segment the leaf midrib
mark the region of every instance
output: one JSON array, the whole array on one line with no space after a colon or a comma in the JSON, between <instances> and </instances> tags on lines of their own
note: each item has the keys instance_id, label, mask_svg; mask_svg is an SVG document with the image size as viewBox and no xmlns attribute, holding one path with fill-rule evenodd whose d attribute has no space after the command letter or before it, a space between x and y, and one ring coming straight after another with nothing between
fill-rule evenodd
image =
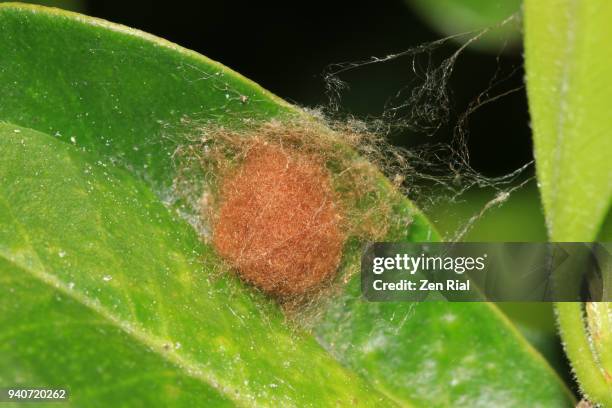
<instances>
[{"instance_id":1,"label":"leaf midrib","mask_svg":"<svg viewBox=\"0 0 612 408\"><path fill-rule=\"evenodd\" d=\"M574 52L576 44L576 40L575 31L577 23L574 18L569 16L566 31L564 53L564 64L561 72L559 96L559 109L557 109L556 121L557 129L556 136L554 140L555 143L553 155L555 163L562 163L562 160L565 155L564 146L566 117L569 110L567 98L570 86L570 74L573 69L573 58L570 57ZM559 191L561 181L561 166L553 166L550 187L550 198L551 202L549 218L549 231L551 239L557 239L555 230L556 224L556 216L560 202L557 198ZM569 0L570 4L569 8L575 13L578 5L577 0Z\"/></svg>"}]
</instances>

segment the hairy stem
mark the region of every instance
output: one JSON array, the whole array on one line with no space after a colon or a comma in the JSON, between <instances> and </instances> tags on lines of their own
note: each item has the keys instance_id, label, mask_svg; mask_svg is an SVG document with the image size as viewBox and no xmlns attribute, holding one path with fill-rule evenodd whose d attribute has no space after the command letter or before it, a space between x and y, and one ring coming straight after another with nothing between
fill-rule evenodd
<instances>
[{"instance_id":1,"label":"hairy stem","mask_svg":"<svg viewBox=\"0 0 612 408\"><path fill-rule=\"evenodd\" d=\"M592 402L600 403L603 407L612 407L612 383L604 377L604 372L591 348L589 334L586 327L581 303L572 302L556 303L556 308L558 315L558 323L561 335L564 341L565 350L571 362L575 374L580 380L580 385L584 394Z\"/></svg>"}]
</instances>

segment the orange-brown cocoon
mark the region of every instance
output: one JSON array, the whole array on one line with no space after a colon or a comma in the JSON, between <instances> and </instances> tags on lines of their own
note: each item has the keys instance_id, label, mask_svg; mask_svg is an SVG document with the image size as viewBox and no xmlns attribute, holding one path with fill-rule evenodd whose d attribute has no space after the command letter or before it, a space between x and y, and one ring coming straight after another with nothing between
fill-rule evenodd
<instances>
[{"instance_id":1,"label":"orange-brown cocoon","mask_svg":"<svg viewBox=\"0 0 612 408\"><path fill-rule=\"evenodd\" d=\"M314 289L333 275L339 264L344 238L340 225L341 219L335 202L329 174L323 165L314 157L277 145L260 142L253 145L247 152L243 163L225 178L220 187L220 207L214 227L213 243L219 253L231 263L243 278L270 294L281 296L299 295Z\"/></svg>"}]
</instances>

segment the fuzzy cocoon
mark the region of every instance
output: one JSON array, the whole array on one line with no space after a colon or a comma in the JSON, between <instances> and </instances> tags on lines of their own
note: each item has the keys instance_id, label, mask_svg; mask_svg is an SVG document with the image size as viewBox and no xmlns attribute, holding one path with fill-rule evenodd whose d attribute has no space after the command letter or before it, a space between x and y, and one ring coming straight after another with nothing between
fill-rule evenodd
<instances>
[{"instance_id":1,"label":"fuzzy cocoon","mask_svg":"<svg viewBox=\"0 0 612 408\"><path fill-rule=\"evenodd\" d=\"M341 226L342 218L335 199L330 174L321 161L314 156L272 143L260 142L249 147L242 163L222 180L219 191L220 204L213 230L213 243L218 253L231 263L241 277L269 294L281 297L301 295L317 288L330 279L338 268L345 239Z\"/></svg>"}]
</instances>

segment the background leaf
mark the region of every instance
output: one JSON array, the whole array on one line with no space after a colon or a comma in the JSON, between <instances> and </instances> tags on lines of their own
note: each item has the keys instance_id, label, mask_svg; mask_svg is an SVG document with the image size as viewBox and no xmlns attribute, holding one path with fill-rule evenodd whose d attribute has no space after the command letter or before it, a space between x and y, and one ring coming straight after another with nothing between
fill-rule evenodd
<instances>
[{"instance_id":1,"label":"background leaf","mask_svg":"<svg viewBox=\"0 0 612 408\"><path fill-rule=\"evenodd\" d=\"M612 87L608 79L612 76L612 51L607 43L612 34L612 26L608 23L612 15L612 4L605 1L580 2L571 0L561 1L529 1L525 2L525 32L527 81L533 132L537 172L550 238L556 241L590 241L594 240L609 209L612 197L612 162L609 158L612 147L612 116L609 109L609 102L612 97Z\"/></svg>"},{"instance_id":2,"label":"background leaf","mask_svg":"<svg viewBox=\"0 0 612 408\"><path fill-rule=\"evenodd\" d=\"M144 197L136 196L135 209L152 206L166 218L162 236L182 231L188 242L175 251L162 254L160 265L178 261L200 279L211 278L209 269L202 270L192 251L199 243L187 224L162 211L161 201L173 203L171 184L176 172L171 157L176 147L189 141L199 120L236 125L242 121L302 115L299 111L231 71L199 55L149 35L120 26L74 14L26 6L1 5L0 18L0 120L41 131L31 138L44 140L50 158L64 147L68 154L93 165L101 160L124 182L115 188L127 189L123 183L138 185ZM524 405L572 405L572 397L551 369L491 305L428 304L414 307L407 303L377 306L361 303L355 290L355 277L345 293L320 310L322 318L310 326L324 346L345 365L370 381L371 385L401 405L451 403L487 406L481 395ZM248 295L239 284L224 276L209 283L232 288L209 296L208 286L196 287L192 293L179 286L151 294L143 284L147 297L134 299L139 324L162 334L156 297L172 294L179 310L174 311L170 340L155 344L159 349L180 342L179 353L196 354L200 361L211 359L210 369L247 395L236 397L238 404L253 396L260 404L279 402L283 395L288 395L285 404L307 404L312 397L323 405L330 391L357 396L355 404L391 405L322 355L313 342L297 333L297 339L288 336L277 309L260 297ZM381 178L381 192L394 202L399 220L411 216L411 226L399 225L393 239L430 241L438 237L424 217ZM32 226L43 232L40 243L54 242L50 234L79 242L74 227L64 206L72 205L76 216L83 206L79 200L70 200L66 197L48 205L55 215L52 229L39 220ZM114 223L125 227L124 246L110 238L104 241L110 255L121 258L127 242L141 250L165 247L165 243L152 244L158 235L131 228L128 220ZM55 378L46 361L31 356L25 369L32 378ZM443 382L461 373L461 361L468 357L493 371L471 369L461 377L460 387L454 389ZM122 270L112 270L110 282L98 279L91 289L106 288L130 276L131 263L125 263ZM5 235L7 277L21 272L14 270L19 246ZM348 343L355 339L373 344L380 338L389 339L389 346L370 355ZM120 286L99 300L106 308L127 307ZM61 363L73 365L75 376L88 352L75 343L75 349ZM410 351L426 349L425 339L439 339L436 352L427 356L427 365ZM359 245L347 249L343 273L349 273L358 265ZM296 349L286 377L275 368L285 360L284 347L291 343ZM328 365L329 375L301 365L302 350L312 349L314 368ZM429 325L434 316L441 319L449 313L456 315L462 327ZM522 391L525 381L511 381L508 377L537 380L540 390L530 393ZM86 263L71 271L82 275L83 283L75 281L75 288L85 288L88 281ZM12 209L28 198L6 193L10 200L4 205ZM10 367L12 360L20 361L22 356L2 353L1 367ZM160 281L175 278L171 263L167 269L157 271ZM25 206L19 214L19 223L29 222L32 217ZM114 371L112 377L130 389L129 379ZM66 273L59 264L44 265L54 274ZM43 335L39 348L58 343ZM512 369L500 379L491 379L490 373ZM221 361L238 372L220 373ZM19 184L16 175L5 189L12 191ZM487 320L487 327L505 340L480 327L480 318ZM202 257L214 257L209 249L202 244ZM4 137L14 137L12 124L5 129ZM48 258L58 263L60 258L57 252L50 252ZM338 318L337 330L332 334L331 319ZM222 311L221 318L208 314L207 310ZM411 381L417 373L422 376L417 386ZM7 310L16 301L14 296L2 309ZM268 328L269 332L252 329L251 325ZM98 270L105 267L104 263L89 266ZM229 342L239 334L240 345ZM469 340L471 347L465 349L461 340ZM291 373L301 372L303 377L293 378ZM182 341L187 332L194 339ZM259 387L264 387L261 394L252 394ZM81 189L87 188L87 181L81 180ZM32 171L32 183L36 183L36 173ZM521 364L508 366L516 358ZM37 166L24 160L23 166ZM147 257L141 253L134 262ZM100 218L91 212L89 219ZM299 383L312 379L314 384ZM44 195L32 196L44 201Z\"/></svg>"},{"instance_id":3,"label":"background leaf","mask_svg":"<svg viewBox=\"0 0 612 408\"><path fill-rule=\"evenodd\" d=\"M438 31L447 36L451 36L459 34L472 33L489 28L491 32L472 44L473 48L494 53L498 53L504 50L511 50L520 44L521 35L520 29L516 23L499 26L502 22L520 11L521 0L407 0L414 10L427 22ZM457 41L466 42L471 39L474 35L466 35L456 38Z\"/></svg>"},{"instance_id":4,"label":"background leaf","mask_svg":"<svg viewBox=\"0 0 612 408\"><path fill-rule=\"evenodd\" d=\"M609 110L609 102L612 96L612 52L608 44L612 29L609 23L612 13L612 4L605 1L554 1L526 0L525 5L525 35L527 86L534 138L537 171L550 239L554 241L591 241L595 240L609 210L612 197L612 163L609 158L612 147L611 129L612 119ZM585 396L595 402L612 406L612 368L600 349L591 347L591 337L581 304L565 303L558 305L559 325L566 349ZM605 327L610 316L600 312L601 324ZM595 327L591 313L589 325ZM605 309L609 306L599 305Z\"/></svg>"}]
</instances>

